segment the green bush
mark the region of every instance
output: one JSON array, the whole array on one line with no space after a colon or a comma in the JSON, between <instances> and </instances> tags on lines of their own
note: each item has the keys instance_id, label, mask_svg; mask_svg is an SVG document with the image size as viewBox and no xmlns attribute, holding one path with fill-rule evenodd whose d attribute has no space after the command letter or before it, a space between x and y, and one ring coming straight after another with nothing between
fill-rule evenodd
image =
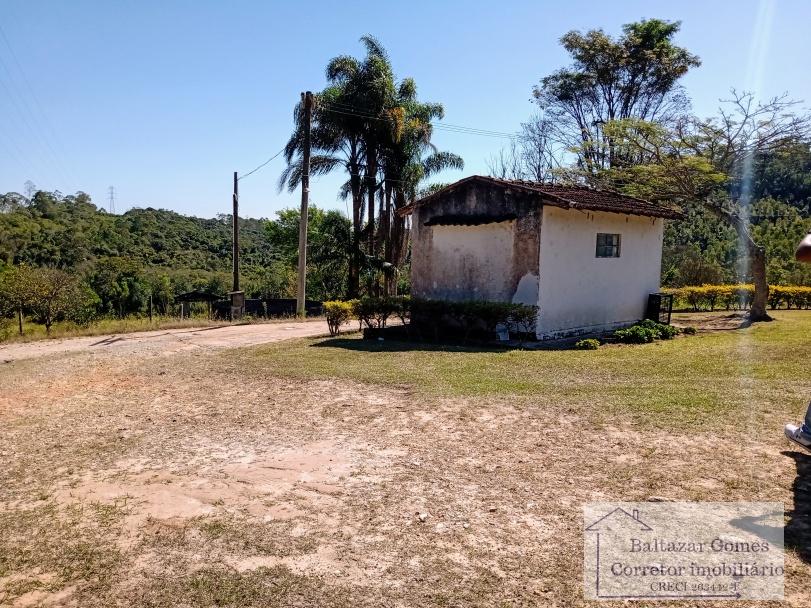
<instances>
[{"instance_id":1,"label":"green bush","mask_svg":"<svg viewBox=\"0 0 811 608\"><path fill-rule=\"evenodd\" d=\"M413 321L421 328L432 333L435 340L442 334L448 331L460 333L465 340L473 333L481 334L490 339L496 331L497 327L502 325L515 332L522 334L522 338L527 334L534 333L535 318L537 317L537 307L503 302L479 301L465 301L457 302L415 299L410 302Z\"/></svg>"},{"instance_id":2,"label":"green bush","mask_svg":"<svg viewBox=\"0 0 811 608\"><path fill-rule=\"evenodd\" d=\"M351 302L354 316L363 324L370 328L385 328L389 317L396 316L404 323L410 318L411 310L411 299L407 296L378 298L366 296Z\"/></svg>"},{"instance_id":3,"label":"green bush","mask_svg":"<svg viewBox=\"0 0 811 608\"><path fill-rule=\"evenodd\" d=\"M664 288L664 292L672 294L674 298L674 307L688 307L695 311L707 310L712 311L723 305L726 310L737 309L747 309L751 304L754 293L754 286L749 284L712 285L688 286L677 288ZM811 286L770 285L768 304L773 309L788 308L806 309L811 308Z\"/></svg>"},{"instance_id":4,"label":"green bush","mask_svg":"<svg viewBox=\"0 0 811 608\"><path fill-rule=\"evenodd\" d=\"M323 303L323 308L327 321L330 335L334 336L340 334L340 327L347 322L353 317L353 307L351 302L339 301L327 301Z\"/></svg>"},{"instance_id":5,"label":"green bush","mask_svg":"<svg viewBox=\"0 0 811 608\"><path fill-rule=\"evenodd\" d=\"M575 348L583 350L595 350L599 348L600 344L599 340L591 338L589 339L582 339L575 343Z\"/></svg>"},{"instance_id":6,"label":"green bush","mask_svg":"<svg viewBox=\"0 0 811 608\"><path fill-rule=\"evenodd\" d=\"M660 339L666 340L671 339L680 333L678 328L671 325L660 324L659 331Z\"/></svg>"},{"instance_id":7,"label":"green bush","mask_svg":"<svg viewBox=\"0 0 811 608\"><path fill-rule=\"evenodd\" d=\"M660 323L649 319L645 319L627 328L615 331L613 335L619 342L633 344L648 343L658 339L668 340L678 335L679 331L676 327L669 325Z\"/></svg>"},{"instance_id":8,"label":"green bush","mask_svg":"<svg viewBox=\"0 0 811 608\"><path fill-rule=\"evenodd\" d=\"M650 328L639 325L633 325L633 326L615 331L613 335L615 339L622 343L633 344L638 344L649 343L658 338L659 334L655 329Z\"/></svg>"}]
</instances>

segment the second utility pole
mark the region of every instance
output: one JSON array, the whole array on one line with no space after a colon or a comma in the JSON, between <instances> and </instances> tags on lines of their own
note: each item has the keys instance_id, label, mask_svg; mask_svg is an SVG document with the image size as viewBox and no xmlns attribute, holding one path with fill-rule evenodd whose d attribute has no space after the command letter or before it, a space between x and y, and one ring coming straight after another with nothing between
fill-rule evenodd
<instances>
[{"instance_id":1,"label":"second utility pole","mask_svg":"<svg viewBox=\"0 0 811 608\"><path fill-rule=\"evenodd\" d=\"M233 178L233 195L232 199L233 207L232 223L233 235L232 240L233 254L233 278L232 291L237 293L240 289L239 266L239 228L238 205L238 174L234 171Z\"/></svg>"},{"instance_id":2,"label":"second utility pole","mask_svg":"<svg viewBox=\"0 0 811 608\"><path fill-rule=\"evenodd\" d=\"M299 233L297 302L296 315L302 318L306 315L306 257L308 222L308 207L310 160L310 136L313 95L308 91L302 94L302 100L304 108L304 133L301 183L302 187Z\"/></svg>"}]
</instances>

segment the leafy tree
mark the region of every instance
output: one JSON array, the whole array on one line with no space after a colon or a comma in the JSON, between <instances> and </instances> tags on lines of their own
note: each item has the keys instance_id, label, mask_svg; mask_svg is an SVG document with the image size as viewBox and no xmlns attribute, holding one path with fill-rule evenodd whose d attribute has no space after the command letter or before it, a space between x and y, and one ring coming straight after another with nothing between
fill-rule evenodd
<instances>
[{"instance_id":1,"label":"leafy tree","mask_svg":"<svg viewBox=\"0 0 811 608\"><path fill-rule=\"evenodd\" d=\"M315 206L311 206L308 211L308 273L312 296L318 299L332 299L341 297L346 293L349 264L352 252L351 227L349 220L336 210L325 211ZM271 271L264 276L265 286L285 295L289 295L290 277L298 262L298 236L300 211L296 209L285 209L277 213L278 220L267 223L266 228L269 240L277 251L278 261L287 267L288 272L283 272L279 266L271 265Z\"/></svg>"},{"instance_id":2,"label":"leafy tree","mask_svg":"<svg viewBox=\"0 0 811 608\"><path fill-rule=\"evenodd\" d=\"M92 307L94 300L92 292L83 288L76 276L63 270L51 268L32 268L25 270L24 286L26 301L26 307L45 325L46 333L50 333L51 325L59 318L69 318L74 315L82 319L86 318L86 310Z\"/></svg>"},{"instance_id":3,"label":"leafy tree","mask_svg":"<svg viewBox=\"0 0 811 608\"><path fill-rule=\"evenodd\" d=\"M140 312L144 309L148 301L150 290L141 266L135 261L129 258L106 258L97 264L91 278L91 285L100 298L102 311L116 313L121 319L127 314Z\"/></svg>"},{"instance_id":4,"label":"leafy tree","mask_svg":"<svg viewBox=\"0 0 811 608\"><path fill-rule=\"evenodd\" d=\"M5 316L12 314L17 314L19 335L23 335L24 329L23 325L24 317L24 311L27 306L30 297L32 286L32 277L33 269L25 265L8 267L0 276L0 315Z\"/></svg>"},{"instance_id":5,"label":"leafy tree","mask_svg":"<svg viewBox=\"0 0 811 608\"><path fill-rule=\"evenodd\" d=\"M680 23L651 19L625 25L621 37L614 39L601 30L592 30L585 33L570 31L561 38L561 43L573 60L572 65L543 78L533 91L536 101L554 127L558 136L565 145L578 151L578 162L580 169L590 174L613 166L621 156L611 136L604 131L604 126L613 121L633 118L666 124L683 114L689 103L677 82L692 68L700 65L700 59L672 42L680 27Z\"/></svg>"},{"instance_id":6,"label":"leafy tree","mask_svg":"<svg viewBox=\"0 0 811 608\"><path fill-rule=\"evenodd\" d=\"M686 118L668 126L637 120L623 120L610 123L606 129L625 159L602 172L599 179L605 183L644 198L680 204L699 203L708 211L729 224L745 248L755 292L749 316L752 321L767 320L768 290L766 248L755 239L749 217L752 211L755 160L760 156L779 155L788 147L792 149L799 143L808 141L811 128L811 118L793 112L794 103L781 97L758 103L751 93L738 93L733 90L733 98L722 107L718 116L704 120Z\"/></svg>"}]
</instances>

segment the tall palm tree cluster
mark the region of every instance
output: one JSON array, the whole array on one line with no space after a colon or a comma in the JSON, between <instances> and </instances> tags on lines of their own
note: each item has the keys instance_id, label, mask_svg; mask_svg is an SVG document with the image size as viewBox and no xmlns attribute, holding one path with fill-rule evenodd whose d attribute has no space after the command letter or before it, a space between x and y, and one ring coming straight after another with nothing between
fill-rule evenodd
<instances>
[{"instance_id":1,"label":"tall palm tree cluster","mask_svg":"<svg viewBox=\"0 0 811 608\"><path fill-rule=\"evenodd\" d=\"M432 143L432 121L444 117L442 104L418 101L414 79L406 78L398 82L385 49L373 36L364 36L361 41L367 51L364 59L341 55L332 59L326 67L327 87L315 95L311 127L310 175L323 175L342 168L348 176L338 196L352 201L352 253L349 264L348 297L356 297L360 294L362 276L366 277L366 291L371 295L380 295L379 275L384 275L384 293L390 295L396 287L396 271L405 263L408 247L407 220L396 212L417 197L421 182L445 169L463 169L463 160L455 154L438 151ZM301 183L304 136L304 118L303 103L299 103L294 112L295 129L285 149L287 165L279 180L279 188L296 189Z\"/></svg>"}]
</instances>

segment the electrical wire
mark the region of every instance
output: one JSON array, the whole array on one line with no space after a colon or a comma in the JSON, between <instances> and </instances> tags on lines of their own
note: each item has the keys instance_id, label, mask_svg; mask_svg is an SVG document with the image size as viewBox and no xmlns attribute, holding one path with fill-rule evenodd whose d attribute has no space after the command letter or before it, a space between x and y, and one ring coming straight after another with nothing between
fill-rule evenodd
<instances>
[{"instance_id":1,"label":"electrical wire","mask_svg":"<svg viewBox=\"0 0 811 608\"><path fill-rule=\"evenodd\" d=\"M432 128L453 133L512 139L516 138L519 134L488 130L445 123L435 123L430 123ZM318 110L344 115L352 116L389 123L392 119L379 116L375 116L356 107L336 102L318 102ZM285 148L283 148L267 160L252 170L238 177L241 180L260 170L284 152ZM385 181L406 183L402 180L389 179Z\"/></svg>"},{"instance_id":2,"label":"electrical wire","mask_svg":"<svg viewBox=\"0 0 811 608\"><path fill-rule=\"evenodd\" d=\"M440 123L430 122L432 128L443 131L464 134L510 139L514 139L520 136L516 133L512 133L489 130L470 127L448 123ZM375 116L358 108L332 102L325 102L318 105L322 111L390 123L392 119L387 117Z\"/></svg>"},{"instance_id":3,"label":"electrical wire","mask_svg":"<svg viewBox=\"0 0 811 608\"><path fill-rule=\"evenodd\" d=\"M280 155L285 151L286 145L278 152L272 156L264 162L252 170L247 173L243 175L238 177L238 181L243 179L255 173L264 167Z\"/></svg>"}]
</instances>

